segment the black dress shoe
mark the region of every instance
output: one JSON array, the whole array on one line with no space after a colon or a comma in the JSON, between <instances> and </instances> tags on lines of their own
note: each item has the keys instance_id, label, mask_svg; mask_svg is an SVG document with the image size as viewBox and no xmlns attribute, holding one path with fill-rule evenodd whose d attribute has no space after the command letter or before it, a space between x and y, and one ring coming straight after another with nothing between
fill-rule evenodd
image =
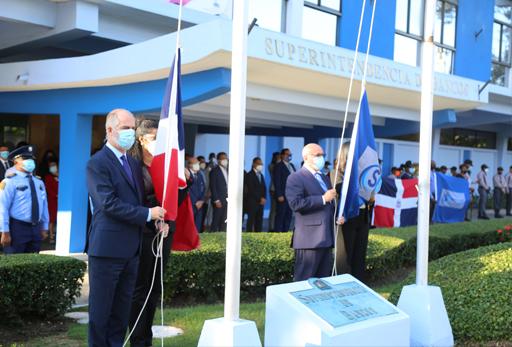
<instances>
[{"instance_id":1,"label":"black dress shoe","mask_svg":"<svg viewBox=\"0 0 512 347\"><path fill-rule=\"evenodd\" d=\"M503 216L498 214L499 215L495 215L495 218L503 218Z\"/></svg>"},{"instance_id":2,"label":"black dress shoe","mask_svg":"<svg viewBox=\"0 0 512 347\"><path fill-rule=\"evenodd\" d=\"M487 216L479 216L478 219L490 220L489 219L489 217Z\"/></svg>"}]
</instances>

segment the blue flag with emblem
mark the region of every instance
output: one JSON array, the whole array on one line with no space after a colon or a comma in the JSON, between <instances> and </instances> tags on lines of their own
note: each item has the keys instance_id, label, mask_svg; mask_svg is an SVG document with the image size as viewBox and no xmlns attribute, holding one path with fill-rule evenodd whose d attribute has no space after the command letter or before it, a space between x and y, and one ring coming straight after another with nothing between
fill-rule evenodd
<instances>
[{"instance_id":1,"label":"blue flag with emblem","mask_svg":"<svg viewBox=\"0 0 512 347\"><path fill-rule=\"evenodd\" d=\"M353 158L351 167L349 180L344 180L343 183L341 201L339 205L338 216L342 215L346 219L357 217L359 213L360 206L367 203L374 192L378 192L382 183L378 154L373 131L370 112L366 90L364 91L360 105L359 116L359 120L356 120L352 134L350 146L354 146ZM348 166L351 160L347 160ZM343 197L343 192L347 193ZM347 168L344 172L348 173ZM348 184L348 188L344 186Z\"/></svg>"},{"instance_id":2,"label":"blue flag with emblem","mask_svg":"<svg viewBox=\"0 0 512 347\"><path fill-rule=\"evenodd\" d=\"M463 222L465 218L465 214L470 201L469 186L468 181L463 178L454 177L439 173L436 173L436 191L437 201L433 217L433 221L437 223L450 223Z\"/></svg>"}]
</instances>

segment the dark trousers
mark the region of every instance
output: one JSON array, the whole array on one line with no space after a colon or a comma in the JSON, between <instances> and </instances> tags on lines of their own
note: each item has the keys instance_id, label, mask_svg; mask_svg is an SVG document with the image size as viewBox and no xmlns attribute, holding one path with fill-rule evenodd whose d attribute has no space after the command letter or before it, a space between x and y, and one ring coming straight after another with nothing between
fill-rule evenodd
<instances>
[{"instance_id":1,"label":"dark trousers","mask_svg":"<svg viewBox=\"0 0 512 347\"><path fill-rule=\"evenodd\" d=\"M369 233L368 214L368 209L360 209L359 216L347 220L342 227L347 256L347 264L351 270L351 274L364 283L365 279L366 259Z\"/></svg>"},{"instance_id":2,"label":"dark trousers","mask_svg":"<svg viewBox=\"0 0 512 347\"><path fill-rule=\"evenodd\" d=\"M508 194L506 194L506 215L509 216L511 215L512 209L512 188L509 188L509 190L510 190Z\"/></svg>"},{"instance_id":3,"label":"dark trousers","mask_svg":"<svg viewBox=\"0 0 512 347\"><path fill-rule=\"evenodd\" d=\"M195 224L196 228L198 232L202 232L204 216L205 207L204 203L201 209L197 209L195 205L196 204L193 205L193 209Z\"/></svg>"},{"instance_id":4,"label":"dark trousers","mask_svg":"<svg viewBox=\"0 0 512 347\"><path fill-rule=\"evenodd\" d=\"M294 281L302 281L314 277L318 278L331 276L333 264L333 257L332 248L317 248L315 249L295 249L294 279Z\"/></svg>"},{"instance_id":5,"label":"dark trousers","mask_svg":"<svg viewBox=\"0 0 512 347\"><path fill-rule=\"evenodd\" d=\"M487 217L486 212L486 205L488 197L488 192L483 187L479 187L478 190L479 194L478 209L478 217Z\"/></svg>"},{"instance_id":6,"label":"dark trousers","mask_svg":"<svg viewBox=\"0 0 512 347\"><path fill-rule=\"evenodd\" d=\"M251 231L260 232L262 231L263 215L263 208L264 206L256 202L252 203L251 202L247 208L247 210L248 218L246 227L246 231Z\"/></svg>"},{"instance_id":7,"label":"dark trousers","mask_svg":"<svg viewBox=\"0 0 512 347\"><path fill-rule=\"evenodd\" d=\"M283 202L276 201L276 215L274 225L274 231L279 232L289 232L290 226L292 216L292 212L286 200Z\"/></svg>"},{"instance_id":8,"label":"dark trousers","mask_svg":"<svg viewBox=\"0 0 512 347\"><path fill-rule=\"evenodd\" d=\"M130 330L133 329L148 294L149 298L142 314L130 338L130 343L131 347L141 347L152 346L152 326L156 309L159 305L161 293L161 282L160 271L161 261L154 256L152 248L153 246L154 233L143 233L143 241L139 264L137 279L132 301L132 305L129 324ZM164 274L167 267L173 237L173 233L169 233L168 237L164 239L162 259ZM149 289L150 291L155 265L157 261L154 285L149 295ZM154 241L155 253L156 253L158 241Z\"/></svg>"},{"instance_id":9,"label":"dark trousers","mask_svg":"<svg viewBox=\"0 0 512 347\"><path fill-rule=\"evenodd\" d=\"M37 253L40 251L41 239L41 231L39 225L34 226L30 223L25 222L14 219L10 219L9 224L11 240L11 245L4 248L4 254L29 253Z\"/></svg>"},{"instance_id":10,"label":"dark trousers","mask_svg":"<svg viewBox=\"0 0 512 347\"><path fill-rule=\"evenodd\" d=\"M494 206L495 216L498 216L502 207L503 191L499 188L494 188Z\"/></svg>"},{"instance_id":11,"label":"dark trousers","mask_svg":"<svg viewBox=\"0 0 512 347\"><path fill-rule=\"evenodd\" d=\"M89 298L89 347L122 347L127 330L133 291L134 290L139 262L139 256L127 259L121 258L112 258L89 256L88 264L89 268L89 283L90 287Z\"/></svg>"},{"instance_id":12,"label":"dark trousers","mask_svg":"<svg viewBox=\"0 0 512 347\"><path fill-rule=\"evenodd\" d=\"M226 231L227 208L227 205L224 201L221 208L217 208L213 202L213 213L212 222L210 230L215 232L220 231Z\"/></svg>"}]
</instances>

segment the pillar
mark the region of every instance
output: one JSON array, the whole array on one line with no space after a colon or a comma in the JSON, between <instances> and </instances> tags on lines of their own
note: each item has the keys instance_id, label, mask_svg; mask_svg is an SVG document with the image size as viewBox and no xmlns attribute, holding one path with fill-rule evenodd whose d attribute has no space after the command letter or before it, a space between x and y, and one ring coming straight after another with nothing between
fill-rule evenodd
<instances>
[{"instance_id":1,"label":"pillar","mask_svg":"<svg viewBox=\"0 0 512 347\"><path fill-rule=\"evenodd\" d=\"M286 33L289 35L300 37L302 36L302 28L303 14L304 0L288 0L286 3Z\"/></svg>"},{"instance_id":2,"label":"pillar","mask_svg":"<svg viewBox=\"0 0 512 347\"><path fill-rule=\"evenodd\" d=\"M90 156L92 132L92 116L79 114L73 111L67 111L60 114L60 138L59 169L59 195L57 221L57 230L56 253L60 255L66 255L72 253L81 253L84 249L86 237L88 198L86 183L86 165Z\"/></svg>"}]
</instances>

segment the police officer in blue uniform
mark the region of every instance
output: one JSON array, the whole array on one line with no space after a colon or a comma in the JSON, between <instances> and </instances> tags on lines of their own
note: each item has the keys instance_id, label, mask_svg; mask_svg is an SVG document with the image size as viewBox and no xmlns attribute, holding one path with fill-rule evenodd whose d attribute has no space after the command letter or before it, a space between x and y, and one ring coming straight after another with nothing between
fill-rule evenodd
<instances>
[{"instance_id":1,"label":"police officer in blue uniform","mask_svg":"<svg viewBox=\"0 0 512 347\"><path fill-rule=\"evenodd\" d=\"M0 221L1 243L6 254L23 253L39 253L41 241L47 238L49 220L46 191L43 181L32 174L35 168L35 158L32 146L23 146L11 152L8 157L14 164L14 170L8 173L5 178L0 184Z\"/></svg>"}]
</instances>

